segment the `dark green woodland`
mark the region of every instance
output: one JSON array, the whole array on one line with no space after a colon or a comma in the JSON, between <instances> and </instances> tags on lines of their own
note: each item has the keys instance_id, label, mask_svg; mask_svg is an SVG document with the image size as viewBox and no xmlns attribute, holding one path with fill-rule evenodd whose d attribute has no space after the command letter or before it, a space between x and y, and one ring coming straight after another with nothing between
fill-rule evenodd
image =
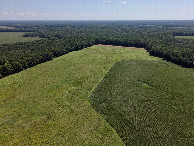
<instances>
[{"instance_id":1,"label":"dark green woodland","mask_svg":"<svg viewBox=\"0 0 194 146\"><path fill-rule=\"evenodd\" d=\"M29 68L41 63L51 60L56 57L60 56L72 51L76 51L96 44L102 44L117 45L135 47L143 47L152 55L160 57L165 60L170 61L181 66L192 68L194 67L194 39L189 39L175 38L175 36L194 36L194 21L55 21L0 21L0 26L7 26L0 28L0 32L25 32L24 37L34 37L45 38L40 40L29 42L21 42L10 44L0 44L0 78L4 77L11 74L19 72L27 68Z\"/></svg>"}]
</instances>

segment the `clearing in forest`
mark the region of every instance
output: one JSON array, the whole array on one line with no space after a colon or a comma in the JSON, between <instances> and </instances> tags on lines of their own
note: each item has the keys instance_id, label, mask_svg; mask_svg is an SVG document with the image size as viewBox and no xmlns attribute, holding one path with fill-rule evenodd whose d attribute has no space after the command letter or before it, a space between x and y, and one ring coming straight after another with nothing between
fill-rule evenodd
<instances>
[{"instance_id":1,"label":"clearing in forest","mask_svg":"<svg viewBox=\"0 0 194 146\"><path fill-rule=\"evenodd\" d=\"M194 36L175 36L175 38L184 39L194 39Z\"/></svg>"},{"instance_id":2,"label":"clearing in forest","mask_svg":"<svg viewBox=\"0 0 194 146\"><path fill-rule=\"evenodd\" d=\"M19 42L25 42L29 41L40 40L40 38L38 37L24 37L22 36L26 33L24 32L0 32L0 44L7 44Z\"/></svg>"},{"instance_id":3,"label":"clearing in forest","mask_svg":"<svg viewBox=\"0 0 194 146\"><path fill-rule=\"evenodd\" d=\"M0 26L0 29L10 29L8 30L13 29L17 29L14 27L4 26Z\"/></svg>"}]
</instances>

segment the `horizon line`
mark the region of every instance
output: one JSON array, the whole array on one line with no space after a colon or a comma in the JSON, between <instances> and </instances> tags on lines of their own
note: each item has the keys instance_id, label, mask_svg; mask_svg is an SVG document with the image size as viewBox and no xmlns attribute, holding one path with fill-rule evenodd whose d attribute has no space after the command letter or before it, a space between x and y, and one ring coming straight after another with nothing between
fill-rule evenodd
<instances>
[{"instance_id":1,"label":"horizon line","mask_svg":"<svg viewBox=\"0 0 194 146\"><path fill-rule=\"evenodd\" d=\"M156 19L152 20L148 19L144 19L130 20L107 20L109 19L105 20L53 20L45 19L47 20L41 19L36 19L32 20L34 19L31 20L27 19L21 20L17 20L11 19L13 20L0 20L1 21L194 21L194 19L160 19L162 20Z\"/></svg>"}]
</instances>

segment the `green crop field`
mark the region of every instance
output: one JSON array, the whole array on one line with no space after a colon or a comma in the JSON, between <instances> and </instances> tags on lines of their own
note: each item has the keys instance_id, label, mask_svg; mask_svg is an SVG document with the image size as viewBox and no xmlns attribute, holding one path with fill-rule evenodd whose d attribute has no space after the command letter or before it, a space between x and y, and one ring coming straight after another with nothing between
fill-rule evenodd
<instances>
[{"instance_id":1,"label":"green crop field","mask_svg":"<svg viewBox=\"0 0 194 146\"><path fill-rule=\"evenodd\" d=\"M194 36L175 36L175 38L190 39L194 39Z\"/></svg>"},{"instance_id":2,"label":"green crop field","mask_svg":"<svg viewBox=\"0 0 194 146\"><path fill-rule=\"evenodd\" d=\"M138 138L142 141L136 141L137 144L143 141L148 143L153 140L153 144L159 144L157 132L160 131L161 140L164 134L167 138L163 140L168 144L170 140L177 137L177 133L182 127L180 144L184 141L189 144L193 130L190 124L193 115L191 113L193 109L190 107L193 101L186 98L193 94L188 86L192 87L193 82L193 70L184 69L171 63L157 63L153 67L144 63L147 60L158 61L162 59L150 56L149 53L141 49L133 49L107 46L94 46L78 51L72 52L45 63L40 64L36 66L15 74L6 77L0 80L0 145L94 145L124 145L128 139L133 139ZM94 106L94 100L99 102L98 90L103 83L98 84L106 74L105 81L108 76L106 75L110 68L117 62L123 60L143 60L141 65L138 63L132 66L128 62L124 67L121 63L121 72L109 80L118 82L119 78L125 80L127 74L134 78L135 71L137 77L143 75L134 86L126 82L126 86L122 85L123 89L119 87L120 91L114 91L115 95L119 93L119 98L123 95L126 88L132 87L131 92L126 91L126 96L119 100L113 98L115 107L108 109L110 113L106 116L98 114L98 102ZM142 130L142 134L127 138L125 134L129 134L127 130L131 128L126 125L130 123L120 123L116 115L123 118L123 122L130 121L131 116L135 119L131 122L138 133L147 124L147 130ZM148 71L157 68L155 72L159 75L158 69L162 67L160 71L168 82L179 83L172 89L165 85L167 82L158 87L157 91L154 90L161 78L155 76ZM165 74L166 66L173 67L172 72L177 75L169 79L172 75L169 76ZM160 122L164 123L163 127L156 127L160 118L164 118ZM124 125L123 135L116 129ZM145 92L148 93L147 96L152 95L148 98L139 96ZM155 82L146 80L148 75L152 77ZM133 106L132 111L128 111L128 103ZM165 88L165 92L160 92L160 86L162 89L164 84ZM129 103L129 98L127 98L129 93L131 94L131 103ZM143 111L148 111L148 115L142 115ZM168 131L170 122L172 123L171 131ZM179 120L180 125L176 123L172 120ZM179 95L173 90L178 89ZM161 116L155 116L161 111ZM180 113L180 117L176 117L177 113ZM110 88L106 88L108 94ZM137 87L141 90L137 93ZM155 100L154 96L155 94L158 100ZM134 136L133 130L130 136ZM147 139L143 136L147 133ZM151 104L154 100L157 103ZM180 82L176 82L177 77ZM160 101L165 104L160 105ZM169 119L165 119L169 114ZM134 71L130 74L131 69ZM135 95L138 99L133 98ZM175 116L171 117L174 112ZM105 95L103 89L102 94ZM153 95L149 94L153 91ZM155 132L151 130L155 128ZM94 91L91 97L92 90ZM189 95L185 96L186 92ZM185 90L182 94L183 88ZM150 104L144 105L149 102ZM137 106L141 106L139 109ZM156 138L156 141L152 139Z\"/></svg>"},{"instance_id":3,"label":"green crop field","mask_svg":"<svg viewBox=\"0 0 194 146\"><path fill-rule=\"evenodd\" d=\"M21 37L26 33L22 32L0 32L0 44L6 44L20 42L32 41L36 40L40 40L40 38L36 37Z\"/></svg>"},{"instance_id":4,"label":"green crop field","mask_svg":"<svg viewBox=\"0 0 194 146\"><path fill-rule=\"evenodd\" d=\"M91 106L89 100L89 96L92 90L102 79L107 72L115 62L125 59L126 60L136 59L145 60L160 60L151 56L145 50L139 49L120 48L112 47L94 46L82 50L69 53L53 60L28 69L16 74L11 75L0 80L0 145L8 145L12 144L17 145L28 145L48 144L52 145L56 144L67 145L123 145L122 141L116 132Z\"/></svg>"},{"instance_id":5,"label":"green crop field","mask_svg":"<svg viewBox=\"0 0 194 146\"><path fill-rule=\"evenodd\" d=\"M193 126L194 120L194 77L193 71L178 66L173 64L161 61L135 60L137 61L123 61L116 63L113 66L103 79L93 91L90 97L91 104L98 113L115 129L126 145L186 145L190 146L194 144L194 130Z\"/></svg>"}]
</instances>

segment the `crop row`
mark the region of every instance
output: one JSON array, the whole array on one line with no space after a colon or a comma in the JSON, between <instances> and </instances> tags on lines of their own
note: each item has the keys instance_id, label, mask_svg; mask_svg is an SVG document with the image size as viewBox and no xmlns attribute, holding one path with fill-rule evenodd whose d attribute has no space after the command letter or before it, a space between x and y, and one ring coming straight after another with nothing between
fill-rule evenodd
<instances>
[{"instance_id":1,"label":"crop row","mask_svg":"<svg viewBox=\"0 0 194 146\"><path fill-rule=\"evenodd\" d=\"M110 70L99 85L95 88L90 97L91 104L96 111L109 122L111 126L115 129L126 145L192 145L193 141L192 142L193 133L191 129L193 129L193 112L194 76L190 72L174 65L162 62L150 61L122 61L115 64ZM144 86L143 83L147 83L152 86Z\"/></svg>"}]
</instances>

